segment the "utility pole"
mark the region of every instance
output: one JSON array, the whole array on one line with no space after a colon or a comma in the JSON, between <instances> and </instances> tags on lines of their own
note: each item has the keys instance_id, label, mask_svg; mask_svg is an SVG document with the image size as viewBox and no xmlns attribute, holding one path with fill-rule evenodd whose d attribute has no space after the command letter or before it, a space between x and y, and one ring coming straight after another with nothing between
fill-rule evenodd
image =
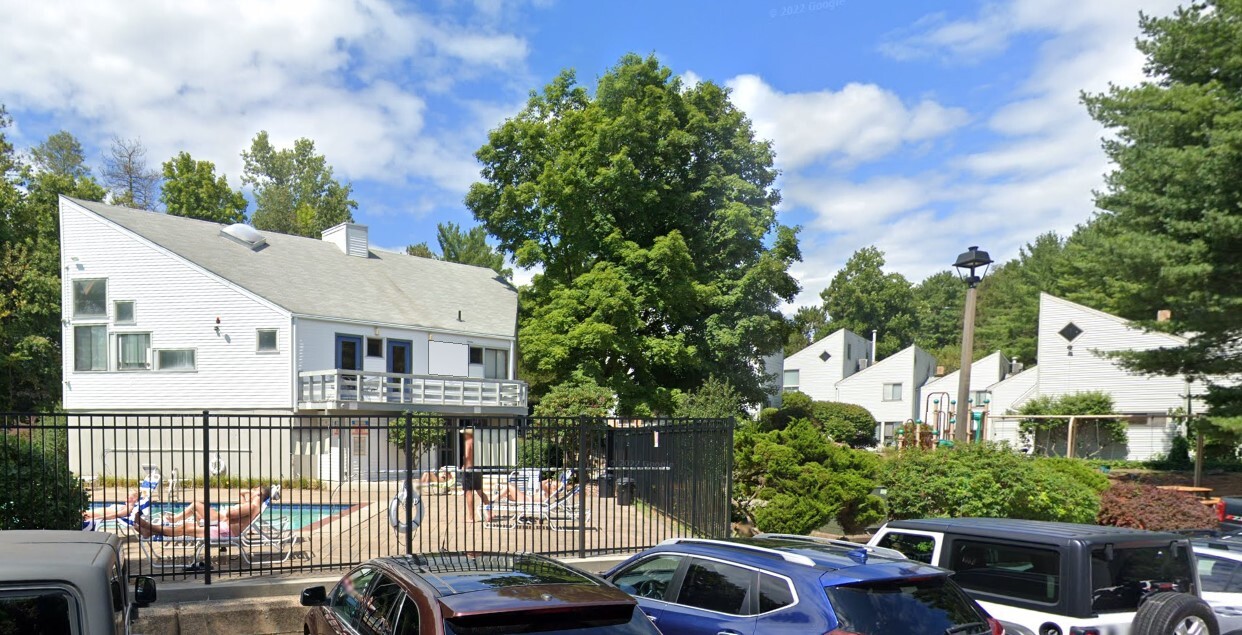
<instances>
[{"instance_id":1,"label":"utility pole","mask_svg":"<svg viewBox=\"0 0 1242 635\"><path fill-rule=\"evenodd\" d=\"M976 309L977 287L993 261L986 251L982 251L976 246L970 246L968 250L960 255L954 264L963 282L967 284L967 292L964 311L961 367L959 371L959 382L954 436L955 442L967 444L970 440L970 430L972 410L970 406L970 389L971 367L973 360L974 325Z\"/></svg>"},{"instance_id":2,"label":"utility pole","mask_svg":"<svg viewBox=\"0 0 1242 635\"><path fill-rule=\"evenodd\" d=\"M1196 449L1194 469L1194 487L1202 487L1202 476L1204 445L1203 431L1196 426L1195 434L1196 438ZM1188 378L1185 383L1186 387L1186 403L1185 407L1186 413L1186 425L1187 433L1189 434L1193 420L1192 383Z\"/></svg>"}]
</instances>

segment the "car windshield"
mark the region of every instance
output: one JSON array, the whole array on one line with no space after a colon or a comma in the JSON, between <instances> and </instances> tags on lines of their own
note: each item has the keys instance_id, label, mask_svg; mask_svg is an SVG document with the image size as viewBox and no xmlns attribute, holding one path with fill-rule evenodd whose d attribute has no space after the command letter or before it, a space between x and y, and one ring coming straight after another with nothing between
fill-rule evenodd
<instances>
[{"instance_id":1,"label":"car windshield","mask_svg":"<svg viewBox=\"0 0 1242 635\"><path fill-rule=\"evenodd\" d=\"M825 589L841 630L858 635L883 635L900 632L905 635L973 635L992 632L985 617L957 586L944 575L925 578L877 581L830 587Z\"/></svg>"},{"instance_id":2,"label":"car windshield","mask_svg":"<svg viewBox=\"0 0 1242 635\"><path fill-rule=\"evenodd\" d=\"M0 634L40 633L50 635L69 635L74 632L73 617L71 610L75 605L73 598L65 591L54 589L33 591L0 591Z\"/></svg>"},{"instance_id":3,"label":"car windshield","mask_svg":"<svg viewBox=\"0 0 1242 635\"><path fill-rule=\"evenodd\" d=\"M471 616L469 624L459 620L445 620L445 635L491 635L527 633L538 633L544 635L580 635L599 633L609 635L659 635L660 631L655 628L645 614L635 608L628 617L606 618L592 618L590 607L578 612L544 615L501 614L494 616Z\"/></svg>"},{"instance_id":4,"label":"car windshield","mask_svg":"<svg viewBox=\"0 0 1242 635\"><path fill-rule=\"evenodd\" d=\"M1138 548L1093 549L1091 562L1092 606L1096 612L1125 612L1136 611L1142 599L1148 594L1161 591L1193 592L1193 572L1190 559L1190 547L1180 543L1176 548L1169 546Z\"/></svg>"}]
</instances>

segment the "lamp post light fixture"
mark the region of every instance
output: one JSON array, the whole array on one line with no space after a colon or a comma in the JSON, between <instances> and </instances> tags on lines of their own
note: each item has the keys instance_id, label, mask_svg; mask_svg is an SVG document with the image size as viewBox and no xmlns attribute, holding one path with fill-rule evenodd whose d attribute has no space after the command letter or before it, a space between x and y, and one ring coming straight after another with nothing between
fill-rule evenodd
<instances>
[{"instance_id":1,"label":"lamp post light fixture","mask_svg":"<svg viewBox=\"0 0 1242 635\"><path fill-rule=\"evenodd\" d=\"M963 325L961 368L959 374L956 420L953 437L959 442L965 443L970 441L970 379L973 356L974 325L977 296L977 286L987 272L993 262L986 251L982 251L976 246L972 246L959 256L954 264L962 281L967 285Z\"/></svg>"}]
</instances>

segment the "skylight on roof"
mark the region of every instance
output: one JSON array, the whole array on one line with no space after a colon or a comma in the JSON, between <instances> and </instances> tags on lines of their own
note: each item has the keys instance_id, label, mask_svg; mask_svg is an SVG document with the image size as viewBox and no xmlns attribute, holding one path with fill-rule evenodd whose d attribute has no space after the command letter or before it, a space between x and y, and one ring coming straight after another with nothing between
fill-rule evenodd
<instances>
[{"instance_id":1,"label":"skylight on roof","mask_svg":"<svg viewBox=\"0 0 1242 635\"><path fill-rule=\"evenodd\" d=\"M253 250L257 250L267 244L264 236L251 226L240 223L236 223L221 229L220 234Z\"/></svg>"}]
</instances>

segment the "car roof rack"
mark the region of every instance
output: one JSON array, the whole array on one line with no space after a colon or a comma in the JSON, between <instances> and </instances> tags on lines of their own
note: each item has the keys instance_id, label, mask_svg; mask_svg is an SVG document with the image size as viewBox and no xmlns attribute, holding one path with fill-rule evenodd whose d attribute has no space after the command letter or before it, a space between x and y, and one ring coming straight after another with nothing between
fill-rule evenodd
<instances>
[{"instance_id":1,"label":"car roof rack","mask_svg":"<svg viewBox=\"0 0 1242 635\"><path fill-rule=\"evenodd\" d=\"M753 537L761 539L765 538L801 541L818 543L854 549L863 548L869 553L895 559L905 560L909 558L899 551L889 548L874 546L842 540L814 536L778 533L767 533L761 532Z\"/></svg>"},{"instance_id":2,"label":"car roof rack","mask_svg":"<svg viewBox=\"0 0 1242 635\"><path fill-rule=\"evenodd\" d=\"M815 561L804 555L763 547L743 543L718 540L694 538L671 538L658 543L662 546L667 545L686 543L716 545L777 556L788 562L808 566L816 566Z\"/></svg>"}]
</instances>

